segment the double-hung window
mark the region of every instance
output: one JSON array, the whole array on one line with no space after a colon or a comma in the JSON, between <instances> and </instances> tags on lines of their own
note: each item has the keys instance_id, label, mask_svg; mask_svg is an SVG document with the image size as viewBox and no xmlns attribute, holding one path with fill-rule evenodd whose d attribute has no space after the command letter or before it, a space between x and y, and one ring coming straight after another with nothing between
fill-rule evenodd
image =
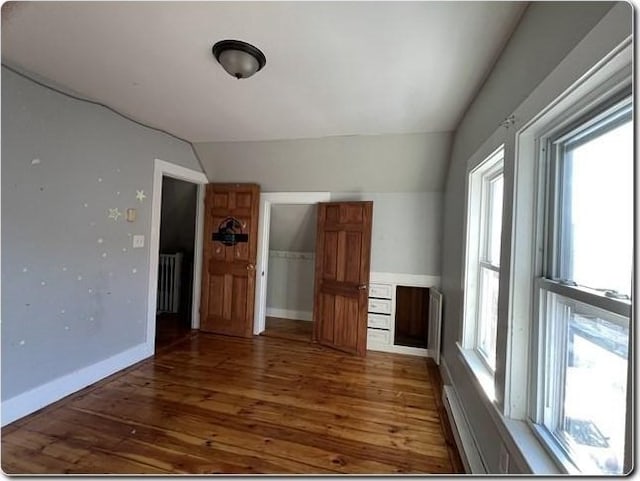
<instances>
[{"instance_id":1,"label":"double-hung window","mask_svg":"<svg viewBox=\"0 0 640 481\"><path fill-rule=\"evenodd\" d=\"M632 101L630 96L618 96L555 134L545 141L543 159L544 171L541 194L544 198L544 225L542 237L542 276L536 280L537 312L535 347L538 361L534 369L535 389L532 400L531 417L535 427L557 458L569 471L587 474L619 474L623 472L627 408L632 409L628 402L628 373L633 255L633 140Z\"/></svg>"},{"instance_id":2,"label":"double-hung window","mask_svg":"<svg viewBox=\"0 0 640 481\"><path fill-rule=\"evenodd\" d=\"M504 152L502 146L470 172L469 177L467 248L465 327L465 349L473 349L492 375L496 367L496 346L498 295L500 272L500 257L504 175L503 170Z\"/></svg>"}]
</instances>

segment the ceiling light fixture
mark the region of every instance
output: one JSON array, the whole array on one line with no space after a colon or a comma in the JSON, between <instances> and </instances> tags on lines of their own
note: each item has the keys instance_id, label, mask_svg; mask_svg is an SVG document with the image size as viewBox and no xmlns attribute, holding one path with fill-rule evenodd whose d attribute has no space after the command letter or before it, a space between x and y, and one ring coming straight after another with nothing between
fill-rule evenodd
<instances>
[{"instance_id":1,"label":"ceiling light fixture","mask_svg":"<svg viewBox=\"0 0 640 481\"><path fill-rule=\"evenodd\" d=\"M216 43L212 48L212 53L216 59L229 74L239 79L248 78L263 68L266 63L266 58L260 50L252 45L238 40L223 40Z\"/></svg>"}]
</instances>

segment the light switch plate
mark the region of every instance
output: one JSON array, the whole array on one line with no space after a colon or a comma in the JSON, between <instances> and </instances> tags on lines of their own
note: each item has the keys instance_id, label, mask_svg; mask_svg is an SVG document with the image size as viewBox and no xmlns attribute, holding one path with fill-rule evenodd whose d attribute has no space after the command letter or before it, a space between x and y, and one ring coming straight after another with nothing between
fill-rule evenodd
<instances>
[{"instance_id":1,"label":"light switch plate","mask_svg":"<svg viewBox=\"0 0 640 481\"><path fill-rule=\"evenodd\" d=\"M134 235L133 238L133 248L143 248L144 246L144 235Z\"/></svg>"}]
</instances>

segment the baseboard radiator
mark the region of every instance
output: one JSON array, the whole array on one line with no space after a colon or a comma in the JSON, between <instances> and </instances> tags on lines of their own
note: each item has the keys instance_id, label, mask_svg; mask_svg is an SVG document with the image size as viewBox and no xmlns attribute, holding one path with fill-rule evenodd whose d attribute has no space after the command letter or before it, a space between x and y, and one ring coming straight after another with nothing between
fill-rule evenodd
<instances>
[{"instance_id":1,"label":"baseboard radiator","mask_svg":"<svg viewBox=\"0 0 640 481\"><path fill-rule=\"evenodd\" d=\"M159 259L157 310L158 313L177 313L180 305L181 283L182 261L183 253L178 253L174 254L160 254Z\"/></svg>"},{"instance_id":2,"label":"baseboard radiator","mask_svg":"<svg viewBox=\"0 0 640 481\"><path fill-rule=\"evenodd\" d=\"M475 474L486 474L487 471L470 429L454 388L449 385L445 385L442 392L443 404L448 416L457 448L466 473Z\"/></svg>"}]
</instances>

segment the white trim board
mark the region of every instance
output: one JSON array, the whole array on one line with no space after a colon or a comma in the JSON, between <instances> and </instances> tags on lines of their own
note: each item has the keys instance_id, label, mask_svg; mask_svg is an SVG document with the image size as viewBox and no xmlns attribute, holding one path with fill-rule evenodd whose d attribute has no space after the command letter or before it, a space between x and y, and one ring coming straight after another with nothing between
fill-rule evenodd
<instances>
[{"instance_id":1,"label":"white trim board","mask_svg":"<svg viewBox=\"0 0 640 481\"><path fill-rule=\"evenodd\" d=\"M400 273L378 272L371 271L370 274L370 282L377 283L384 283L410 287L433 287L438 288L440 287L441 277L438 275L424 275Z\"/></svg>"},{"instance_id":2,"label":"white trim board","mask_svg":"<svg viewBox=\"0 0 640 481\"><path fill-rule=\"evenodd\" d=\"M367 345L367 350L384 352L417 356L422 357L430 357L427 349L423 348L419 348L399 345L389 344L390 345L382 344L371 343Z\"/></svg>"},{"instance_id":3,"label":"white trim board","mask_svg":"<svg viewBox=\"0 0 640 481\"><path fill-rule=\"evenodd\" d=\"M46 383L2 402L1 407L1 425L4 426L80 390L138 362L153 355L153 351L149 351L145 344L140 344L132 348L89 366L83 368Z\"/></svg>"},{"instance_id":4,"label":"white trim board","mask_svg":"<svg viewBox=\"0 0 640 481\"><path fill-rule=\"evenodd\" d=\"M194 251L194 261L192 294L192 328L199 328L199 309L201 285L202 255L204 215L204 196L205 186L209 181L204 173L193 170L155 158L154 166L151 221L151 230L149 244L149 261L147 311L147 331L145 345L151 356L155 351L156 315L158 265L162 194L162 180L163 176L171 177L176 179L198 184L198 196L196 208L196 228Z\"/></svg>"},{"instance_id":5,"label":"white trim board","mask_svg":"<svg viewBox=\"0 0 640 481\"><path fill-rule=\"evenodd\" d=\"M321 202L330 202L332 195L328 192L284 192L282 193L260 193L260 200L258 226L258 230L256 294L254 314L254 335L259 335L265 328L267 289L268 261L269 255L269 234L271 210L272 204L315 204Z\"/></svg>"},{"instance_id":6,"label":"white trim board","mask_svg":"<svg viewBox=\"0 0 640 481\"><path fill-rule=\"evenodd\" d=\"M313 313L310 311L302 311L286 309L275 308L271 307L266 307L266 316L270 317L274 317L286 319L306 321L312 321L312 317Z\"/></svg>"}]
</instances>

